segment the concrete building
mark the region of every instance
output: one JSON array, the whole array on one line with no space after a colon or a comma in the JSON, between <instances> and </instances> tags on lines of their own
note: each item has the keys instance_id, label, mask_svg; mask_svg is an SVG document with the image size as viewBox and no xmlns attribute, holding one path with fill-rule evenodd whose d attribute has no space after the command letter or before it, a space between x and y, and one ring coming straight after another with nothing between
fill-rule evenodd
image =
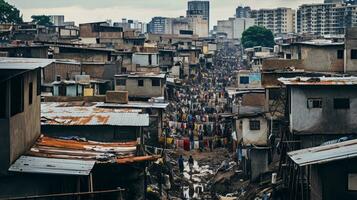
<instances>
[{"instance_id":1,"label":"concrete building","mask_svg":"<svg viewBox=\"0 0 357 200\"><path fill-rule=\"evenodd\" d=\"M65 19L64 15L52 15L48 16L50 17L50 22L55 26L64 26L65 24Z\"/></svg>"},{"instance_id":2,"label":"concrete building","mask_svg":"<svg viewBox=\"0 0 357 200\"><path fill-rule=\"evenodd\" d=\"M115 75L115 91L129 91L129 98L134 99L148 99L154 97L165 97L166 74L142 73L130 73L132 74Z\"/></svg>"},{"instance_id":3,"label":"concrete building","mask_svg":"<svg viewBox=\"0 0 357 200\"><path fill-rule=\"evenodd\" d=\"M337 3L326 3L324 4L304 4L300 6L297 12L297 32L301 34L305 34L305 33L317 35L331 35L344 34L346 28L353 27L357 26L357 5L352 5Z\"/></svg>"},{"instance_id":4,"label":"concrete building","mask_svg":"<svg viewBox=\"0 0 357 200\"><path fill-rule=\"evenodd\" d=\"M194 35L196 35L199 37L208 37L209 35L209 24L207 19L204 19L204 16L199 14L197 15L191 15L188 17L189 25L189 30L192 30Z\"/></svg>"},{"instance_id":5,"label":"concrete building","mask_svg":"<svg viewBox=\"0 0 357 200\"><path fill-rule=\"evenodd\" d=\"M137 52L133 54L132 61L133 65L142 66L159 66L159 54L157 53L151 53Z\"/></svg>"},{"instance_id":6,"label":"concrete building","mask_svg":"<svg viewBox=\"0 0 357 200\"><path fill-rule=\"evenodd\" d=\"M172 27L171 29L170 25L171 23L169 18L163 17L154 17L148 24L148 28L147 28L149 33L158 34L171 34Z\"/></svg>"},{"instance_id":7,"label":"concrete building","mask_svg":"<svg viewBox=\"0 0 357 200\"><path fill-rule=\"evenodd\" d=\"M189 2L188 0L187 17L189 17L193 15L197 15L199 13L202 15L204 20L208 20L208 30L206 31L209 31L210 21L210 2L206 0L190 0Z\"/></svg>"},{"instance_id":8,"label":"concrete building","mask_svg":"<svg viewBox=\"0 0 357 200\"><path fill-rule=\"evenodd\" d=\"M293 9L289 8L277 8L273 9L268 9L252 10L251 18L255 18L255 24L259 26L262 26L270 30L275 34L286 33L290 33L295 32L295 12Z\"/></svg>"},{"instance_id":9,"label":"concrete building","mask_svg":"<svg viewBox=\"0 0 357 200\"><path fill-rule=\"evenodd\" d=\"M251 8L249 6L243 7L244 6L239 6L236 8L236 12L235 17L238 18L250 18L251 16Z\"/></svg>"},{"instance_id":10,"label":"concrete building","mask_svg":"<svg viewBox=\"0 0 357 200\"><path fill-rule=\"evenodd\" d=\"M53 60L41 59L17 58L0 58L0 88L3 93L0 98L0 133L2 140L2 147L0 153L0 175L6 175L9 167L19 156L29 149L40 134L40 128L41 76L41 72L40 68L49 65Z\"/></svg>"},{"instance_id":11,"label":"concrete building","mask_svg":"<svg viewBox=\"0 0 357 200\"><path fill-rule=\"evenodd\" d=\"M91 44L112 43L118 43L122 42L123 34L123 28L110 26L107 22L96 22L94 23L89 23L81 24L79 25L79 29L81 41L82 43Z\"/></svg>"},{"instance_id":12,"label":"concrete building","mask_svg":"<svg viewBox=\"0 0 357 200\"><path fill-rule=\"evenodd\" d=\"M228 39L239 39L241 38L244 31L255 24L255 20L252 18L230 18L227 20L219 20L217 23L217 33L224 33L226 34Z\"/></svg>"},{"instance_id":13,"label":"concrete building","mask_svg":"<svg viewBox=\"0 0 357 200\"><path fill-rule=\"evenodd\" d=\"M327 141L340 138L344 136L355 135L357 128L356 118L357 104L357 96L355 92L357 84L357 78L355 77L336 78L332 77L328 78L329 77L298 77L296 78L283 78L279 79L287 88L287 107L289 108L286 113L286 118L289 119L289 126L291 134L300 139L300 148L306 148L318 146Z\"/></svg>"}]
</instances>

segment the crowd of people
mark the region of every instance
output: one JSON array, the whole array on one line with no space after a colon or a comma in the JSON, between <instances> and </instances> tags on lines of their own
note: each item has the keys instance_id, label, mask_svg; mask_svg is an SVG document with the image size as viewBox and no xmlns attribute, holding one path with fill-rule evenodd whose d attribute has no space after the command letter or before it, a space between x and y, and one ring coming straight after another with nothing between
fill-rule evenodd
<instances>
[{"instance_id":1,"label":"crowd of people","mask_svg":"<svg viewBox=\"0 0 357 200\"><path fill-rule=\"evenodd\" d=\"M173 138L172 142L178 148L182 148L186 150L191 150L196 149L202 151L208 149L212 151L215 147L226 146L231 136L232 130L232 124L225 122L222 114L230 111L229 103L230 99L225 88L234 82L233 71L237 70L237 55L239 55L236 48L224 48L215 55L213 67L208 68L204 66L188 79L182 87L175 88L173 97L170 101L168 109L165 116L163 134L168 137Z\"/></svg>"}]
</instances>

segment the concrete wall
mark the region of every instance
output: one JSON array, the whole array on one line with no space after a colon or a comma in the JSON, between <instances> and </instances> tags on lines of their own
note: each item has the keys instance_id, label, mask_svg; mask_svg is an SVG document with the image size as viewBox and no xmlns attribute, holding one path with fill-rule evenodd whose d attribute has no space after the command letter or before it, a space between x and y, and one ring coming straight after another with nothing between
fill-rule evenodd
<instances>
[{"instance_id":1,"label":"concrete wall","mask_svg":"<svg viewBox=\"0 0 357 200\"><path fill-rule=\"evenodd\" d=\"M79 64L75 64L59 63L54 62L47 66L43 69L43 79L44 83L51 83L55 81L56 81L56 77L57 75L61 76L61 80L73 77L77 74L80 74L81 71L80 66Z\"/></svg>"},{"instance_id":2,"label":"concrete wall","mask_svg":"<svg viewBox=\"0 0 357 200\"><path fill-rule=\"evenodd\" d=\"M36 92L37 84L37 75L36 71L31 71L24 74L24 112L18 114L10 118L10 154L10 163L12 163L21 155L31 147L40 134L40 104L41 100L40 95L38 97ZM29 106L29 84L31 81L33 84L33 103Z\"/></svg>"},{"instance_id":3,"label":"concrete wall","mask_svg":"<svg viewBox=\"0 0 357 200\"><path fill-rule=\"evenodd\" d=\"M351 59L351 51L352 49L357 50L357 28L349 28L351 29L347 29L345 46L346 50L346 68L347 72L356 72L357 70L357 59Z\"/></svg>"},{"instance_id":4,"label":"concrete wall","mask_svg":"<svg viewBox=\"0 0 357 200\"><path fill-rule=\"evenodd\" d=\"M240 119L239 121L241 122L242 126L238 128L238 132L239 138L243 138L243 144L248 146L249 145L267 146L268 133L269 131L267 120L265 118L261 117L257 117L255 118L248 118ZM260 130L250 130L249 121L251 120L259 120L260 122Z\"/></svg>"},{"instance_id":5,"label":"concrete wall","mask_svg":"<svg viewBox=\"0 0 357 200\"><path fill-rule=\"evenodd\" d=\"M291 45L283 48L284 58L287 59L287 54L291 54L291 59L301 60L301 69L308 71L332 72L343 72L344 68L344 59L337 59L337 50L344 50L343 45L330 45L332 46L325 45L321 46L315 45L297 45ZM300 68L300 63L296 63L297 64L293 66Z\"/></svg>"},{"instance_id":6,"label":"concrete wall","mask_svg":"<svg viewBox=\"0 0 357 200\"><path fill-rule=\"evenodd\" d=\"M261 82L261 73L257 72L243 71L239 71L237 75L237 82L238 88L242 89L247 88L260 88L262 87ZM240 81L242 77L248 77L249 79L249 83L247 84L241 84Z\"/></svg>"},{"instance_id":7,"label":"concrete wall","mask_svg":"<svg viewBox=\"0 0 357 200\"><path fill-rule=\"evenodd\" d=\"M148 66L157 66L159 65L159 61L158 54L146 54L134 53L132 59L133 65ZM149 58L151 55L151 65L149 62Z\"/></svg>"},{"instance_id":8,"label":"concrete wall","mask_svg":"<svg viewBox=\"0 0 357 200\"><path fill-rule=\"evenodd\" d=\"M128 78L130 79L126 79L126 86L121 86L115 85L115 90L120 91L128 91L129 93L129 97L160 97L164 96L164 91L165 89L164 84L164 80L161 80L161 86L152 86L152 78ZM138 80L144 80L144 86L139 88L138 84ZM115 79L119 79L118 77Z\"/></svg>"},{"instance_id":9,"label":"concrete wall","mask_svg":"<svg viewBox=\"0 0 357 200\"><path fill-rule=\"evenodd\" d=\"M342 59L337 59L337 50L343 50L343 47L334 47L336 46L322 48L313 46L305 46L301 48L301 57L303 61L304 69L308 71L334 72L343 72L344 66L344 60Z\"/></svg>"},{"instance_id":10,"label":"concrete wall","mask_svg":"<svg viewBox=\"0 0 357 200\"><path fill-rule=\"evenodd\" d=\"M326 134L353 134L357 132L357 125L356 121L357 117L357 95L355 86L335 86L317 87L319 86L311 87L306 86L304 87L291 87L290 104L290 130L297 134L317 134L321 133ZM334 98L350 98L350 109L335 109L333 104ZM322 98L322 108L307 108L307 98Z\"/></svg>"}]
</instances>

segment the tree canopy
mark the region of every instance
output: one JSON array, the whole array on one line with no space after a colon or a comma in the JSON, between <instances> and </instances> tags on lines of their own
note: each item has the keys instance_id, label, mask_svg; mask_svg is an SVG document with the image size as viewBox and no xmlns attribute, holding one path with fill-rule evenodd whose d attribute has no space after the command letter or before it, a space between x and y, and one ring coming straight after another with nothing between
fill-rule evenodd
<instances>
[{"instance_id":1,"label":"tree canopy","mask_svg":"<svg viewBox=\"0 0 357 200\"><path fill-rule=\"evenodd\" d=\"M32 21L32 22L36 23L38 25L48 26L53 25L51 21L49 16L43 15L33 15L32 17L31 15Z\"/></svg>"},{"instance_id":2,"label":"tree canopy","mask_svg":"<svg viewBox=\"0 0 357 200\"><path fill-rule=\"evenodd\" d=\"M252 26L245 31L243 32L241 41L244 48L250 48L256 46L273 47L275 43L274 42L274 37L272 32L264 27L260 26Z\"/></svg>"},{"instance_id":3,"label":"tree canopy","mask_svg":"<svg viewBox=\"0 0 357 200\"><path fill-rule=\"evenodd\" d=\"M22 17L20 14L20 11L15 7L9 4L4 0L0 0L0 23L19 23L23 22Z\"/></svg>"}]
</instances>

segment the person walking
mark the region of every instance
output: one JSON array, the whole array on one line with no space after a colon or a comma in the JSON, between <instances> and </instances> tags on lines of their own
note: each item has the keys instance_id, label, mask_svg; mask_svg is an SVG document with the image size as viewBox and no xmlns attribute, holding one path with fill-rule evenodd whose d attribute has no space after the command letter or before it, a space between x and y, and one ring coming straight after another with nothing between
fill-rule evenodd
<instances>
[{"instance_id":1,"label":"person walking","mask_svg":"<svg viewBox=\"0 0 357 200\"><path fill-rule=\"evenodd\" d=\"M182 155L181 154L178 160L178 164L180 173L182 176L184 169L184 159Z\"/></svg>"}]
</instances>

